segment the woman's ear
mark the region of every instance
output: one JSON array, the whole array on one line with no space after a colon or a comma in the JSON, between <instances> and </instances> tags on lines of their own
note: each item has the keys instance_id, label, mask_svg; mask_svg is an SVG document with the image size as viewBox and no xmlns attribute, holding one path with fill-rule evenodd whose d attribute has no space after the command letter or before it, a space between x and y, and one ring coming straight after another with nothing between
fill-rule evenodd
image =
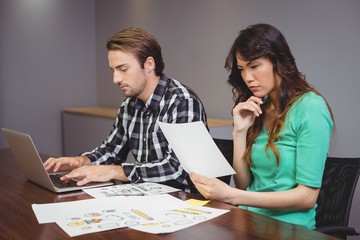
<instances>
[{"instance_id":1,"label":"woman's ear","mask_svg":"<svg viewBox=\"0 0 360 240\"><path fill-rule=\"evenodd\" d=\"M155 61L153 57L149 56L145 61L144 64L144 68L147 73L150 73L155 70Z\"/></svg>"}]
</instances>

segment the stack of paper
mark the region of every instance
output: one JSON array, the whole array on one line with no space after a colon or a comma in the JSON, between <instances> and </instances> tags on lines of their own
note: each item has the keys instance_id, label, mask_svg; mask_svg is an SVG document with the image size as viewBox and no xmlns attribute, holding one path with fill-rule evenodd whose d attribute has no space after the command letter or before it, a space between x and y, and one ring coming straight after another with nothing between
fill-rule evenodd
<instances>
[{"instance_id":1,"label":"stack of paper","mask_svg":"<svg viewBox=\"0 0 360 240\"><path fill-rule=\"evenodd\" d=\"M83 200L68 202L45 204L33 204L32 208L40 224L55 222L71 237L86 234L114 229L126 227L155 234L172 232L189 227L221 215L229 211L204 207L194 207L179 199L167 194L162 195L142 196L121 196Z\"/></svg>"}]
</instances>

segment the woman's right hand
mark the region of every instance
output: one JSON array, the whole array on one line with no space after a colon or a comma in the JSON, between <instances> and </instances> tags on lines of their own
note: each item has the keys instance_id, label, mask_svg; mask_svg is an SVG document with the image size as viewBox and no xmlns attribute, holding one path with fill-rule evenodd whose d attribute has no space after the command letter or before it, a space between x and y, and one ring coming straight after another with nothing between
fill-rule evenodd
<instances>
[{"instance_id":1,"label":"woman's right hand","mask_svg":"<svg viewBox=\"0 0 360 240\"><path fill-rule=\"evenodd\" d=\"M262 112L260 105L264 103L263 102L262 99L254 96L252 96L245 102L241 102L236 105L233 110L234 131L239 132L246 130L251 127L254 122L256 116L257 118Z\"/></svg>"},{"instance_id":2,"label":"woman's right hand","mask_svg":"<svg viewBox=\"0 0 360 240\"><path fill-rule=\"evenodd\" d=\"M190 177L195 186L200 193L207 199L213 199L224 202L229 202L230 200L229 198L230 194L229 194L234 188L231 187L227 184L220 180L216 178L207 178L197 174L191 171L190 176Z\"/></svg>"}]
</instances>

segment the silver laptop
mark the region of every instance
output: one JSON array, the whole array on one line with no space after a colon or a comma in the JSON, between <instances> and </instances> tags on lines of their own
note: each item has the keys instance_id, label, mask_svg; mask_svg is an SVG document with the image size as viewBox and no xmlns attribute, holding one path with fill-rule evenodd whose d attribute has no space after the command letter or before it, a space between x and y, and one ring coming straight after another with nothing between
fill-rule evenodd
<instances>
[{"instance_id":1,"label":"silver laptop","mask_svg":"<svg viewBox=\"0 0 360 240\"><path fill-rule=\"evenodd\" d=\"M30 136L27 134L3 128L1 129L6 139L18 165L27 179L45 188L57 193L73 191L96 187L112 185L112 182L95 182L87 184L83 186L77 186L75 180L73 180L68 183L63 182L59 179L62 175L66 174L65 172L59 173L48 173L43 166L43 162Z\"/></svg>"}]
</instances>

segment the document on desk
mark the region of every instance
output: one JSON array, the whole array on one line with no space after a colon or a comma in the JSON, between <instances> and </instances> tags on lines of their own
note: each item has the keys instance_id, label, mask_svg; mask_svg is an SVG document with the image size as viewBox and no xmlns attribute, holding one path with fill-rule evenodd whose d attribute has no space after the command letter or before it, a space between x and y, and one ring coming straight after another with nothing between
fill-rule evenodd
<instances>
[{"instance_id":1,"label":"document on desk","mask_svg":"<svg viewBox=\"0 0 360 240\"><path fill-rule=\"evenodd\" d=\"M184 169L188 172L193 172L209 178L218 177L235 174L235 172L216 145L202 121L195 122L174 124L165 123L158 121L159 125L161 129Z\"/></svg>"},{"instance_id":2,"label":"document on desk","mask_svg":"<svg viewBox=\"0 0 360 240\"><path fill-rule=\"evenodd\" d=\"M109 206L114 207L120 207L121 209L128 208L135 208L139 207L164 209L170 209L176 207L186 207L190 205L181 200L168 194L162 194L164 195L140 196L119 196L102 198L98 198L81 200L65 202L42 204L32 204L32 207L37 219L40 224L47 223L55 222L60 219L73 215L80 215L85 212L101 211Z\"/></svg>"},{"instance_id":3,"label":"document on desk","mask_svg":"<svg viewBox=\"0 0 360 240\"><path fill-rule=\"evenodd\" d=\"M71 237L86 234L131 226L146 223L150 221L148 218L140 216L156 209L163 211L172 209L189 207L189 205L177 198L167 194L162 195L146 196L121 196L90 199L66 202L43 204L31 204L39 224L55 222Z\"/></svg>"},{"instance_id":4,"label":"document on desk","mask_svg":"<svg viewBox=\"0 0 360 240\"><path fill-rule=\"evenodd\" d=\"M126 197L122 196L99 198L67 202L44 204L33 204L32 207L39 223L46 223L55 222L71 237L120 228L127 227L137 230L156 234L159 233L172 232L189 227L221 215L230 210L225 210L202 207L194 207L179 199L168 194L163 195L143 196L130 196Z\"/></svg>"},{"instance_id":5,"label":"document on desk","mask_svg":"<svg viewBox=\"0 0 360 240\"><path fill-rule=\"evenodd\" d=\"M151 182L145 182L143 183L130 183L118 185L113 185L105 187L94 188L88 189L84 189L83 191L95 198L107 197L120 196L142 196L157 195L174 192L182 190L175 188L163 184Z\"/></svg>"},{"instance_id":6,"label":"document on desk","mask_svg":"<svg viewBox=\"0 0 360 240\"><path fill-rule=\"evenodd\" d=\"M128 227L135 230L136 230L154 234L170 233L184 229L217 217L230 211L228 210L218 209L206 207L186 207L184 208L180 208L163 211L157 211L149 214L154 217L154 221L146 223L142 223Z\"/></svg>"}]
</instances>

